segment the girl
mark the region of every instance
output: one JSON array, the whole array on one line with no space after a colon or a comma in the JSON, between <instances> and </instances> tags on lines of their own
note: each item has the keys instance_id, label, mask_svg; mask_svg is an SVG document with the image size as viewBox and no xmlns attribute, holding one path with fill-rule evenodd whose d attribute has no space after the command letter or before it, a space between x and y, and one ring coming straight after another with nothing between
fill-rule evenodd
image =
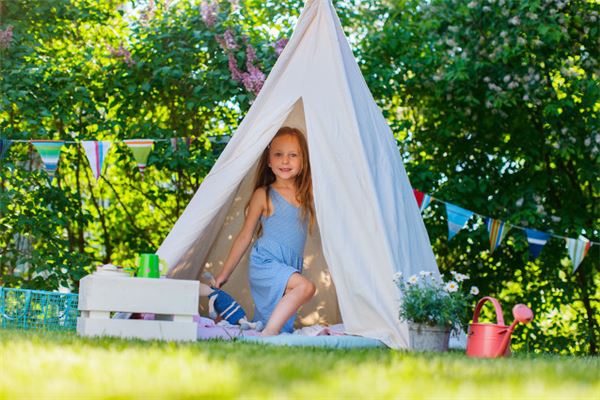
<instances>
[{"instance_id":1,"label":"girl","mask_svg":"<svg viewBox=\"0 0 600 400\"><path fill-rule=\"evenodd\" d=\"M255 305L254 321L260 321L266 325L261 335L266 336L276 335L281 331L292 332L295 315L299 307L311 299L315 292L315 285L301 275L307 230L312 228L315 221L312 194L312 184L306 139L298 129L282 126L262 155L258 167L254 191L247 206L246 219L240 232L235 239L222 271L215 281L215 286L219 288L226 283L250 243L258 224L258 238L252 247L250 258L249 277L251 292Z\"/></svg>"}]
</instances>

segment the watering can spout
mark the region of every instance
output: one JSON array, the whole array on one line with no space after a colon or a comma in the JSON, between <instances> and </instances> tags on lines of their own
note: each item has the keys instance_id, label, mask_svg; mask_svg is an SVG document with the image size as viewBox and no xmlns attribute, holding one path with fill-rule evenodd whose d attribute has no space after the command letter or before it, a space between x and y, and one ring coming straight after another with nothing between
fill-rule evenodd
<instances>
[{"instance_id":1,"label":"watering can spout","mask_svg":"<svg viewBox=\"0 0 600 400\"><path fill-rule=\"evenodd\" d=\"M530 308L523 304L518 304L513 307L513 312L514 320L505 333L503 338L495 355L495 357L499 357L505 353L513 331L517 323L522 323L526 324L530 322L533 318L533 313Z\"/></svg>"}]
</instances>

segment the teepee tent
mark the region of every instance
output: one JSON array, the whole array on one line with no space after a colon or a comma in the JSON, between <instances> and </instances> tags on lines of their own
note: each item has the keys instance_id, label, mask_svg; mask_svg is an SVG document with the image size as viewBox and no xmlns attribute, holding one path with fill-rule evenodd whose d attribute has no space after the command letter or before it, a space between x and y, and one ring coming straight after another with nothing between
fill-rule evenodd
<instances>
[{"instance_id":1,"label":"teepee tent","mask_svg":"<svg viewBox=\"0 0 600 400\"><path fill-rule=\"evenodd\" d=\"M312 172L317 228L308 239L305 254L305 273L317 286L317 294L312 302L303 307L299 319L303 324L343 322L348 333L375 338L394 348L407 348L408 328L398 320L399 295L393 282L394 272L402 272L406 277L424 270L439 274L428 236L392 134L366 84L344 35L338 18L329 0L308 0L300 16L292 37L277 61L256 100L210 172L157 252L170 265L168 277L179 279L198 279L202 271L219 272L233 239L242 225L245 206L251 194L256 164L262 152L281 126L292 126L300 129L307 137ZM248 310L252 310L246 272L248 259L244 257L225 288Z\"/></svg>"}]
</instances>

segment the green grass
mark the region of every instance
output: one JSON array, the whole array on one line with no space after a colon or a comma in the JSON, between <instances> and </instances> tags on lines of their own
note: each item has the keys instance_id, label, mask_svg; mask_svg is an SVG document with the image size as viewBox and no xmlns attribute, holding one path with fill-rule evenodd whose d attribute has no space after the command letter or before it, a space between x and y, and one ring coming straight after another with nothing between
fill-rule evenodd
<instances>
[{"instance_id":1,"label":"green grass","mask_svg":"<svg viewBox=\"0 0 600 400\"><path fill-rule=\"evenodd\" d=\"M69 334L0 330L0 399L32 398L223 398L416 398L573 398L598 399L600 391L600 358L518 355L510 359L492 360L470 359L457 352L442 354L419 354L381 349L345 350L270 347L254 344L217 341L182 344L113 339L86 339Z\"/></svg>"}]
</instances>

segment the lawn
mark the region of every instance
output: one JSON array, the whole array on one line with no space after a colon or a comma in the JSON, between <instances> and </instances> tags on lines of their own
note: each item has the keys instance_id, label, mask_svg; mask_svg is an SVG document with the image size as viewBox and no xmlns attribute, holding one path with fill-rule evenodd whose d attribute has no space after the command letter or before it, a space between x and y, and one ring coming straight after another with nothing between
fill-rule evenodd
<instances>
[{"instance_id":1,"label":"lawn","mask_svg":"<svg viewBox=\"0 0 600 400\"><path fill-rule=\"evenodd\" d=\"M244 397L257 398L472 398L600 398L600 358L564 357L548 355L517 355L509 359L493 360L468 359L460 352L441 354L420 354L380 349L344 351L340 350L266 347L261 345L218 341L183 344L113 339L84 339L72 334L65 334L4 330L0 329L0 398L183 398L187 397L234 398Z\"/></svg>"}]
</instances>

